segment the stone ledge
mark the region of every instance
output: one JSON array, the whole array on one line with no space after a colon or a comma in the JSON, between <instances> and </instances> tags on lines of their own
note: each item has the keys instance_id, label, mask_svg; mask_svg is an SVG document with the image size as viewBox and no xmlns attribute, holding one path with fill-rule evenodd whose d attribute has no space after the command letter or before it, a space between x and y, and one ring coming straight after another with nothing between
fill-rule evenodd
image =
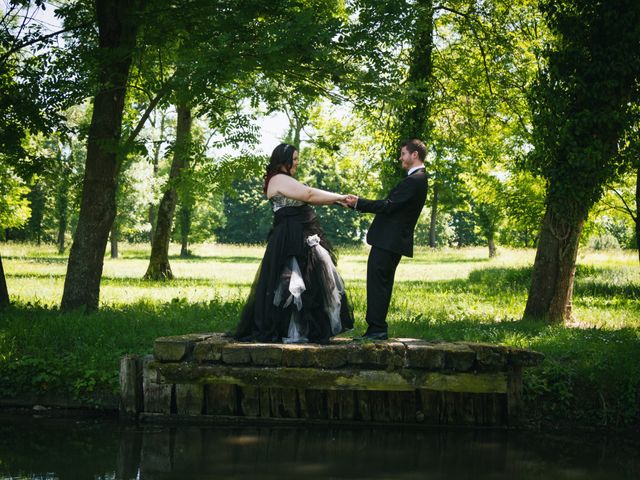
<instances>
[{"instance_id":1,"label":"stone ledge","mask_svg":"<svg viewBox=\"0 0 640 480\"><path fill-rule=\"evenodd\" d=\"M381 369L391 371L406 368L456 372L485 371L501 371L510 367L525 367L537 365L543 361L544 355L538 352L490 344L462 342L430 342L418 339L400 338L377 342L364 342L343 338L335 339L329 345L297 344L241 343L219 333L210 333L157 338L154 345L154 359L160 362L192 362L198 364L217 364L232 365L337 369L355 366L360 368Z\"/></svg>"},{"instance_id":2,"label":"stone ledge","mask_svg":"<svg viewBox=\"0 0 640 480\"><path fill-rule=\"evenodd\" d=\"M302 344L239 343L219 332L158 338L154 346L154 354L141 358L126 356L121 363L121 413L127 417L156 414L168 417L195 418L210 416L232 416L248 418L296 419L300 421L312 419L413 424L458 424L491 425L517 424L522 408L522 368L539 364L545 358L541 353L484 343L454 342L437 342L406 338L372 342L336 339L328 345Z\"/></svg>"},{"instance_id":3,"label":"stone ledge","mask_svg":"<svg viewBox=\"0 0 640 480\"><path fill-rule=\"evenodd\" d=\"M399 371L348 369L331 370L327 369L314 369L294 367L257 367L218 365L197 365L182 363L169 363L151 362L148 368L157 369L163 381L170 384L225 385L236 385L240 387L286 388L320 390L351 390L374 391L414 391L418 389L425 389L446 392L491 393L507 393L507 372L496 372L479 375L471 373L451 373L429 372L418 369L406 369Z\"/></svg>"}]
</instances>

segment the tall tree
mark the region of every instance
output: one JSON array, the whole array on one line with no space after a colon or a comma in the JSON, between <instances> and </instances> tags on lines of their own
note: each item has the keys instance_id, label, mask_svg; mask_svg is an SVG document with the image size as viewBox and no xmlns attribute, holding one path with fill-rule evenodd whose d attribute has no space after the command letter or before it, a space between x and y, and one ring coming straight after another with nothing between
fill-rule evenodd
<instances>
[{"instance_id":1,"label":"tall tree","mask_svg":"<svg viewBox=\"0 0 640 480\"><path fill-rule=\"evenodd\" d=\"M5 276L4 267L3 269L2 258L0 254L0 309L7 307L10 303L10 299L7 287Z\"/></svg>"},{"instance_id":2,"label":"tall tree","mask_svg":"<svg viewBox=\"0 0 640 480\"><path fill-rule=\"evenodd\" d=\"M118 170L118 160L124 104L132 56L140 23L139 17L142 0L95 0L95 17L98 28L99 44L97 51L97 73L102 82L95 95L92 117L87 144L87 155L79 219L70 253L61 306L64 311L80 307L96 310L99 300L99 290L106 244L115 214L116 177Z\"/></svg>"},{"instance_id":3,"label":"tall tree","mask_svg":"<svg viewBox=\"0 0 640 480\"><path fill-rule=\"evenodd\" d=\"M416 0L415 5L408 4L408 18L410 22L407 27L411 33L408 60L408 74L401 91L395 111L395 134L391 139L391 143L387 146L388 156L392 161L383 163L383 181L386 186L394 185L404 173L399 162L395 161L399 156L400 151L399 145L402 140L412 138L420 138L428 145L430 141L431 127L430 115L432 111L433 71L433 61L432 57L433 45L434 11L433 0Z\"/></svg>"},{"instance_id":4,"label":"tall tree","mask_svg":"<svg viewBox=\"0 0 640 480\"><path fill-rule=\"evenodd\" d=\"M532 101L534 132L534 149L530 158L532 165L548 182L546 209L536 255L524 318L544 319L552 324L571 319L571 304L579 239L589 210L601 196L604 184L615 177L622 166L618 155L621 141L634 121L634 106L640 98L640 3L633 0L613 0L598 2L591 0L547 0L540 3L554 37L552 47L546 53L548 64L533 90Z\"/></svg>"},{"instance_id":5,"label":"tall tree","mask_svg":"<svg viewBox=\"0 0 640 480\"><path fill-rule=\"evenodd\" d=\"M154 231L150 260L144 278L153 280L172 279L173 275L170 266L168 252L175 210L178 198L177 187L182 171L188 168L192 145L192 125L193 121L191 108L186 104L181 102L177 106L176 140L173 149L173 158L168 183L158 208L156 225Z\"/></svg>"}]
</instances>

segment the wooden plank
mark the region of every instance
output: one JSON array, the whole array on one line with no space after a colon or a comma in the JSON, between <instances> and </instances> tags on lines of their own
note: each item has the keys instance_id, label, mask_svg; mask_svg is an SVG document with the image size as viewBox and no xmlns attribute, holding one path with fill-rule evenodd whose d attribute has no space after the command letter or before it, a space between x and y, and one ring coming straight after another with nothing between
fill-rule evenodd
<instances>
[{"instance_id":1,"label":"wooden plank","mask_svg":"<svg viewBox=\"0 0 640 480\"><path fill-rule=\"evenodd\" d=\"M412 369L397 371L346 369L332 370L306 368L237 366L225 365L205 365L156 363L153 365L168 383L227 384L233 384L245 387L256 385L266 388L287 388L323 390L411 391L418 389L426 389L434 391L481 393L507 393L507 372L470 373L466 372L453 373L429 372Z\"/></svg>"},{"instance_id":2,"label":"wooden plank","mask_svg":"<svg viewBox=\"0 0 640 480\"><path fill-rule=\"evenodd\" d=\"M260 413L260 395L259 388L247 386L240 389L240 402L241 410L243 415L249 417L258 417Z\"/></svg>"},{"instance_id":3,"label":"wooden plank","mask_svg":"<svg viewBox=\"0 0 640 480\"><path fill-rule=\"evenodd\" d=\"M516 425L522 422L522 401L523 391L522 368L521 366L512 366L508 376L507 407L507 416L511 425Z\"/></svg>"},{"instance_id":4,"label":"wooden plank","mask_svg":"<svg viewBox=\"0 0 640 480\"><path fill-rule=\"evenodd\" d=\"M233 415L237 414L238 396L237 391L237 387L233 385L217 384L219 385L206 385L206 413L210 415Z\"/></svg>"},{"instance_id":5,"label":"wooden plank","mask_svg":"<svg viewBox=\"0 0 640 480\"><path fill-rule=\"evenodd\" d=\"M197 384L176 384L175 389L175 396L177 413L183 415L202 415L204 408L204 386Z\"/></svg>"}]
</instances>

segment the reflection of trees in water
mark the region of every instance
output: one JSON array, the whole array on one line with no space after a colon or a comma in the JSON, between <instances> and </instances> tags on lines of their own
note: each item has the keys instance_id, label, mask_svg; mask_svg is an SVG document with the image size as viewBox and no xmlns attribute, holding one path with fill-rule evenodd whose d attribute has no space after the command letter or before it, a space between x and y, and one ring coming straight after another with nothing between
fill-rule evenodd
<instances>
[{"instance_id":1,"label":"reflection of trees in water","mask_svg":"<svg viewBox=\"0 0 640 480\"><path fill-rule=\"evenodd\" d=\"M20 478L59 479L98 478L106 472L113 472L115 459L118 455L119 440L126 429L113 428L115 424L104 420L50 419L15 416L10 417L0 416L0 478L10 474L14 476L20 473Z\"/></svg>"},{"instance_id":2,"label":"reflection of trees in water","mask_svg":"<svg viewBox=\"0 0 640 480\"><path fill-rule=\"evenodd\" d=\"M638 445L625 445L621 440L611 444L601 437L577 438L498 430L468 430L376 428L342 428L322 426L292 427L259 427L133 426L105 420L88 421L15 418L6 421L0 418L0 474L65 480L80 478L152 479L229 478L267 478L294 477L317 478L340 477L380 478L454 478L490 476L494 478L565 478L569 470L573 478L638 478L640 465Z\"/></svg>"}]
</instances>

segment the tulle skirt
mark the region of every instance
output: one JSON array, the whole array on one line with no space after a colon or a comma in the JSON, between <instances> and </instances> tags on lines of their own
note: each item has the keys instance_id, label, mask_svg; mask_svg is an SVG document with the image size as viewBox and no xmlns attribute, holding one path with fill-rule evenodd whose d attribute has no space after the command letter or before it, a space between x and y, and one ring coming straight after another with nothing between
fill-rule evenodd
<instances>
[{"instance_id":1,"label":"tulle skirt","mask_svg":"<svg viewBox=\"0 0 640 480\"><path fill-rule=\"evenodd\" d=\"M283 207L274 214L274 225L269 235L266 250L242 313L235 335L238 340L245 341L299 343L327 343L331 337L353 327L353 314L346 295L343 281L336 269L336 262L331 247L318 223L313 209L307 205L298 207Z\"/></svg>"}]
</instances>

